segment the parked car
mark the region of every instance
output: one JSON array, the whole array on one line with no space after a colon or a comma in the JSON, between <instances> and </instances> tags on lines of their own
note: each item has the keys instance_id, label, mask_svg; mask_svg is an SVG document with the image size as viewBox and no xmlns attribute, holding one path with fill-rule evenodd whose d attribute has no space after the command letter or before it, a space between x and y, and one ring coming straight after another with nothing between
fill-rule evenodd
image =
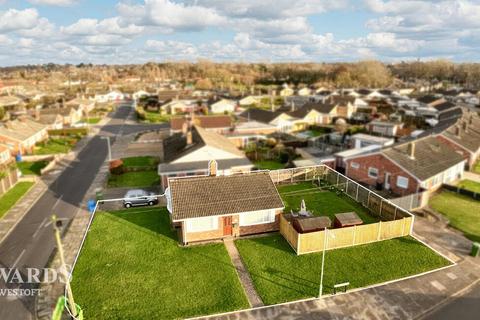
<instances>
[{"instance_id":1,"label":"parked car","mask_svg":"<svg viewBox=\"0 0 480 320\"><path fill-rule=\"evenodd\" d=\"M145 205L151 206L159 203L158 199L153 192L148 192L144 190L138 189L133 189L135 190L130 190L125 194L123 202L125 208L129 208L135 206L147 206Z\"/></svg>"}]
</instances>

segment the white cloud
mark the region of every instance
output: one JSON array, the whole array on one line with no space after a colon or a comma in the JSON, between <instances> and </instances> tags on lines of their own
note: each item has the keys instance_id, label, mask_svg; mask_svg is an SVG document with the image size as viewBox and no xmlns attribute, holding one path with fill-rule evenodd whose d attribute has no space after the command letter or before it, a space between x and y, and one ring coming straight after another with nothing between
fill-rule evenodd
<instances>
[{"instance_id":1,"label":"white cloud","mask_svg":"<svg viewBox=\"0 0 480 320\"><path fill-rule=\"evenodd\" d=\"M22 10L10 9L6 11L0 13L0 32L6 32L25 29L30 29L35 27L38 21L39 16L36 9L29 8L29 9Z\"/></svg>"},{"instance_id":2,"label":"white cloud","mask_svg":"<svg viewBox=\"0 0 480 320\"><path fill-rule=\"evenodd\" d=\"M98 35L93 35L87 36L81 39L80 42L86 45L95 46L120 46L125 45L131 42L131 40L122 36L109 34L96 34Z\"/></svg>"}]
</instances>

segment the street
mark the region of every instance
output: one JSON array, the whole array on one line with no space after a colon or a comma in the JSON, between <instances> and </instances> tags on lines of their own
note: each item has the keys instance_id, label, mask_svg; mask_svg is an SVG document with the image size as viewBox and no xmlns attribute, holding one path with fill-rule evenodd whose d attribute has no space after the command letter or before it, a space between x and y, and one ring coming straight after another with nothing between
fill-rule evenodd
<instances>
[{"instance_id":1,"label":"street","mask_svg":"<svg viewBox=\"0 0 480 320\"><path fill-rule=\"evenodd\" d=\"M93 137L70 165L60 175L54 182L50 184L49 188L25 215L8 236L0 245L0 267L7 268L44 268L48 263L54 251L55 246L52 228L48 223L51 215L56 214L59 219L64 219L64 225L75 216L80 209L81 202L99 170L107 158L107 150L106 141L99 136L104 135L109 135L113 144L117 135L127 134L152 129L159 128L164 125L147 125L135 124L129 125L125 124L126 120L132 112L132 108L124 105L119 107L112 119L108 124L104 126L99 134ZM1 296L0 301L0 319L4 320L11 319L34 319L34 297L27 298L7 297ZM3 280L0 284L0 289L6 289ZM19 286L13 287L7 284L7 288L16 288ZM20 288L30 288L26 284Z\"/></svg>"}]
</instances>

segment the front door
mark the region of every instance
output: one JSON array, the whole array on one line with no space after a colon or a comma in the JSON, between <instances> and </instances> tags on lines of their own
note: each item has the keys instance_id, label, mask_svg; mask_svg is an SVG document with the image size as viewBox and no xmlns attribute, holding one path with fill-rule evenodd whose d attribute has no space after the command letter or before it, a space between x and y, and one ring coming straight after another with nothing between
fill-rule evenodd
<instances>
[{"instance_id":1,"label":"front door","mask_svg":"<svg viewBox=\"0 0 480 320\"><path fill-rule=\"evenodd\" d=\"M232 235L232 216L225 216L227 217L223 217L223 234L224 236L228 236Z\"/></svg>"},{"instance_id":2,"label":"front door","mask_svg":"<svg viewBox=\"0 0 480 320\"><path fill-rule=\"evenodd\" d=\"M389 172L385 172L385 189L389 190L390 188L390 178L391 174Z\"/></svg>"}]
</instances>

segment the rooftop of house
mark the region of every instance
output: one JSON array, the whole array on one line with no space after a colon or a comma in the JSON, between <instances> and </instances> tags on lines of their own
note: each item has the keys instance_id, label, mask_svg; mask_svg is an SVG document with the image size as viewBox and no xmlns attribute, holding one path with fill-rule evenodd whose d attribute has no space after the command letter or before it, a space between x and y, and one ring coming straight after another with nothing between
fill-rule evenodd
<instances>
[{"instance_id":1,"label":"rooftop of house","mask_svg":"<svg viewBox=\"0 0 480 320\"><path fill-rule=\"evenodd\" d=\"M206 129L219 128L228 128L232 126L232 119L229 115L207 116L201 116L195 115L193 121L194 124L198 126ZM170 122L170 126L172 130L182 130L183 125L189 121L189 117L173 117Z\"/></svg>"},{"instance_id":2,"label":"rooftop of house","mask_svg":"<svg viewBox=\"0 0 480 320\"><path fill-rule=\"evenodd\" d=\"M301 107L293 111L287 113L289 115L296 118L302 118L304 117L313 110L323 114L328 114L338 105L333 103L313 102L308 102Z\"/></svg>"},{"instance_id":3,"label":"rooftop of house","mask_svg":"<svg viewBox=\"0 0 480 320\"><path fill-rule=\"evenodd\" d=\"M425 95L421 97L418 97L416 100L422 103L426 104L430 104L437 101L441 100L445 99L444 98L440 96L430 95Z\"/></svg>"},{"instance_id":4,"label":"rooftop of house","mask_svg":"<svg viewBox=\"0 0 480 320\"><path fill-rule=\"evenodd\" d=\"M455 151L453 148L442 142L436 137L430 136L425 138L420 139L410 142L396 145L382 150L382 154L395 162L414 176L423 181L428 179L450 168L464 160L463 156Z\"/></svg>"},{"instance_id":5,"label":"rooftop of house","mask_svg":"<svg viewBox=\"0 0 480 320\"><path fill-rule=\"evenodd\" d=\"M172 202L172 219L174 220L224 215L255 211L273 209L279 209L284 207L282 200L268 172L258 172L246 174L225 176L206 176L186 178L173 178L169 180L169 185Z\"/></svg>"},{"instance_id":6,"label":"rooftop of house","mask_svg":"<svg viewBox=\"0 0 480 320\"><path fill-rule=\"evenodd\" d=\"M456 104L446 101L438 104L434 105L434 108L440 112L443 112L457 107Z\"/></svg>"},{"instance_id":7,"label":"rooftop of house","mask_svg":"<svg viewBox=\"0 0 480 320\"><path fill-rule=\"evenodd\" d=\"M381 144L389 142L393 140L393 138L389 138L376 136L362 133L358 133L351 136L352 139L359 139L369 141L376 142Z\"/></svg>"},{"instance_id":8,"label":"rooftop of house","mask_svg":"<svg viewBox=\"0 0 480 320\"><path fill-rule=\"evenodd\" d=\"M469 113L464 113L463 117L457 120L455 124L451 126L442 133L442 135L467 149L468 150L475 153L480 149L480 118L474 111Z\"/></svg>"},{"instance_id":9,"label":"rooftop of house","mask_svg":"<svg viewBox=\"0 0 480 320\"><path fill-rule=\"evenodd\" d=\"M11 120L13 121L8 121L2 126L0 126L0 135L7 137L14 140L20 141L24 141L46 128L46 126L42 124L35 121L28 117L22 117L21 119Z\"/></svg>"},{"instance_id":10,"label":"rooftop of house","mask_svg":"<svg viewBox=\"0 0 480 320\"><path fill-rule=\"evenodd\" d=\"M265 123L269 123L283 113L283 111L277 110L278 111L273 111L254 108L250 108L240 114L239 116L245 119L258 121L259 122Z\"/></svg>"}]
</instances>

